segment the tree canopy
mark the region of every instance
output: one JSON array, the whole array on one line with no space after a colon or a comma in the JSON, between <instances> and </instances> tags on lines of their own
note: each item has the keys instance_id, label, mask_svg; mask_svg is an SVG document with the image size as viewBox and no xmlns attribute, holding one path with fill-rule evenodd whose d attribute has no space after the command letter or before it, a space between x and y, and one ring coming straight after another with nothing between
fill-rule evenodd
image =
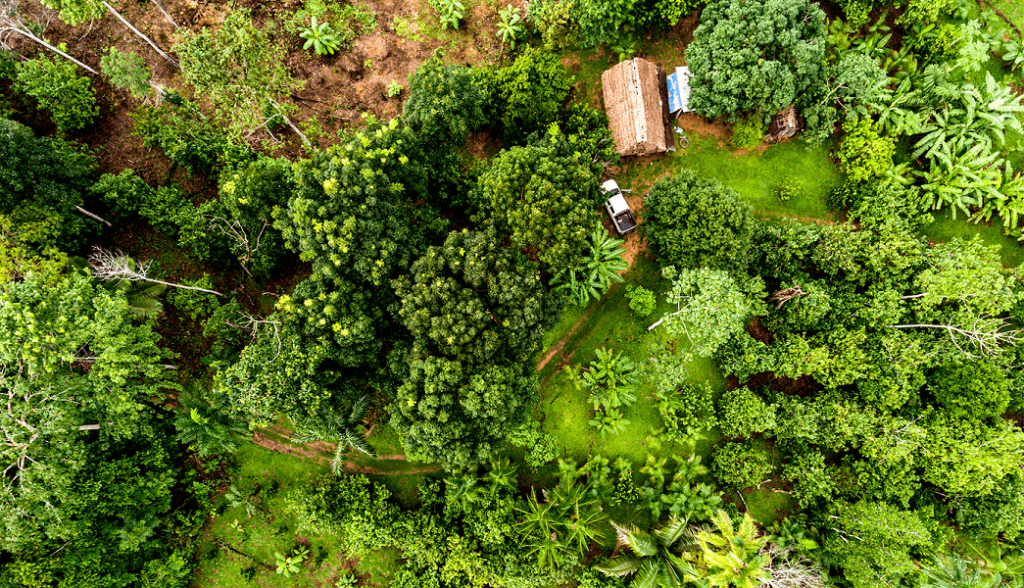
<instances>
[{"instance_id":1,"label":"tree canopy","mask_svg":"<svg viewBox=\"0 0 1024 588\"><path fill-rule=\"evenodd\" d=\"M825 51L825 14L808 0L712 0L702 11L698 28L694 32L694 41L687 49L687 61L692 71L690 107L697 112L711 118L723 118L733 121L747 114L756 114L766 118L789 106L807 89L818 82L823 74Z\"/></svg>"}]
</instances>

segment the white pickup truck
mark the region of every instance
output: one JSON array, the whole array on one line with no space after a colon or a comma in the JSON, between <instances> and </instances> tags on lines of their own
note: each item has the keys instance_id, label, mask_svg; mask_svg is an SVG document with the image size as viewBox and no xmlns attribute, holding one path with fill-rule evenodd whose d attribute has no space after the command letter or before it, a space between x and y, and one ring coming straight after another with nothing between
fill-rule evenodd
<instances>
[{"instance_id":1,"label":"white pickup truck","mask_svg":"<svg viewBox=\"0 0 1024 588\"><path fill-rule=\"evenodd\" d=\"M627 202L623 196L621 190L615 180L607 180L602 184L602 188L607 198L605 204L605 208L612 219L618 234L622 235L630 232L635 229L637 224L630 210Z\"/></svg>"}]
</instances>

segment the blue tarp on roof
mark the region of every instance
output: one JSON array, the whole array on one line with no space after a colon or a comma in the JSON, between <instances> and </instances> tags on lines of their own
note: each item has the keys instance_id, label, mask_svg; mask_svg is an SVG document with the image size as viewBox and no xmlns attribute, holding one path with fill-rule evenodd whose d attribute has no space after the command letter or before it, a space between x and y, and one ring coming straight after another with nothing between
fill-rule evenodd
<instances>
[{"instance_id":1,"label":"blue tarp on roof","mask_svg":"<svg viewBox=\"0 0 1024 588\"><path fill-rule=\"evenodd\" d=\"M669 100L669 111L674 114L680 112L689 112L690 110L688 103L690 95L689 77L691 76L689 68L685 66L683 67L677 67L675 72L667 76L667 85Z\"/></svg>"}]
</instances>

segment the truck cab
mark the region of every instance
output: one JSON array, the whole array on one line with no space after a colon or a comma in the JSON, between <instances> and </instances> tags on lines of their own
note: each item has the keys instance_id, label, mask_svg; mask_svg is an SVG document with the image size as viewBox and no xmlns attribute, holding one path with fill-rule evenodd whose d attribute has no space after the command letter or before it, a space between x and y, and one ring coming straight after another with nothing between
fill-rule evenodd
<instances>
[{"instance_id":1,"label":"truck cab","mask_svg":"<svg viewBox=\"0 0 1024 588\"><path fill-rule=\"evenodd\" d=\"M602 185L602 189L607 199L605 203L605 208L612 219L618 234L623 235L634 230L637 224L629 208L628 204L615 180L607 180Z\"/></svg>"}]
</instances>

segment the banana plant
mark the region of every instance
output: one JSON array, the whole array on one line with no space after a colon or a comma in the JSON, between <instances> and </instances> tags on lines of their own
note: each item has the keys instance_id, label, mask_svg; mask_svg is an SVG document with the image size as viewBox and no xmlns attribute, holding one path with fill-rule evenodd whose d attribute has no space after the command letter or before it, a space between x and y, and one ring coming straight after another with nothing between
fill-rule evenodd
<instances>
[{"instance_id":1,"label":"banana plant","mask_svg":"<svg viewBox=\"0 0 1024 588\"><path fill-rule=\"evenodd\" d=\"M611 237L599 222L590 236L588 253L584 255L582 264L578 267L560 270L549 283L559 291L566 291L573 302L580 306L585 306L593 299L599 299L611 286L613 282L621 283L624 279L617 273L626 270L629 266L623 258L625 251L622 240Z\"/></svg>"}]
</instances>

